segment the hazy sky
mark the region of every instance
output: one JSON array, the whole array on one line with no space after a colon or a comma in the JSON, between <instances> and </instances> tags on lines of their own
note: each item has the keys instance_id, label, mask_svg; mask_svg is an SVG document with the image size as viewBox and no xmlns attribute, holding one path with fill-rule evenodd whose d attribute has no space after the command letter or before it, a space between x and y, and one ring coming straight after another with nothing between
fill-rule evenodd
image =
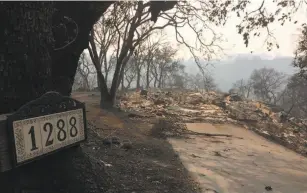
<instances>
[{"instance_id":1,"label":"hazy sky","mask_svg":"<svg viewBox=\"0 0 307 193\"><path fill-rule=\"evenodd\" d=\"M292 56L295 50L297 37L299 34L299 30L300 25L305 19L307 15L306 13L306 9L302 9L297 12L297 14L293 16L293 21L297 20L299 23L295 24L287 22L283 27L277 22L270 26L270 28L274 33L276 39L281 48L268 52L264 43L266 36L262 35L261 37L251 39L250 43L248 48L246 48L242 40L242 36L237 33L236 25L240 23L241 19L234 16L229 19L225 26L219 27L215 27L215 31L220 32L227 41L219 44L223 47L226 54L250 53L252 50L254 54L255 53L263 53L268 54L274 56L278 55L287 56ZM182 33L187 40L193 43L195 36L187 29L183 29ZM270 12L275 12L276 8L275 4L270 0L266 0L265 7ZM249 6L249 10L253 10L261 5L262 0L252 0L253 3ZM180 53L181 57L188 58L190 57L189 51L186 49L181 49ZM171 39L175 42L174 36L175 34L173 29L170 28L166 30ZM207 36L210 40L210 33L206 33Z\"/></svg>"},{"instance_id":2,"label":"hazy sky","mask_svg":"<svg viewBox=\"0 0 307 193\"><path fill-rule=\"evenodd\" d=\"M279 49L275 49L270 53L274 55L279 55L292 56L295 50L296 46L296 41L299 34L299 28L301 23L306 17L306 11L300 10L293 19L293 21L297 20L299 23L295 24L288 22L282 27L279 22L275 22L275 23L269 27L273 31L278 43L279 43L280 47ZM227 46L232 47L233 50L227 52L232 53L246 53L252 50L257 53L257 52L262 53L268 53L266 46L264 44L266 36L263 36L259 38L252 38L250 44L248 48L246 48L240 35L238 35L237 31L234 26L240 22L240 18L232 18L227 25L223 30L223 34L227 37L228 41L229 41ZM276 7L269 3L265 3L266 7L269 11L274 10L275 12ZM263 1L259 0L252 1L254 6L257 4L258 6Z\"/></svg>"}]
</instances>

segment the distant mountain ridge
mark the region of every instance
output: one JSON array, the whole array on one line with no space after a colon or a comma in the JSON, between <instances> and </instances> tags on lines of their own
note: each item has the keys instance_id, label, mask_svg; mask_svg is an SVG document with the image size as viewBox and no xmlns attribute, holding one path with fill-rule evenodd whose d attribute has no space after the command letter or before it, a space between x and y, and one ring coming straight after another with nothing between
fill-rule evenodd
<instances>
[{"instance_id":1,"label":"distant mountain ridge","mask_svg":"<svg viewBox=\"0 0 307 193\"><path fill-rule=\"evenodd\" d=\"M290 75L294 74L297 70L291 65L293 58L289 56L273 56L262 54L239 54L230 56L226 59L219 61L210 61L214 65L209 65L208 69L213 75L219 88L223 91L228 91L236 80L249 78L249 77L253 70L265 67L269 68L273 68L277 70L286 74ZM195 74L199 72L199 70L193 59L189 59L182 62L186 65L186 71L189 73Z\"/></svg>"}]
</instances>

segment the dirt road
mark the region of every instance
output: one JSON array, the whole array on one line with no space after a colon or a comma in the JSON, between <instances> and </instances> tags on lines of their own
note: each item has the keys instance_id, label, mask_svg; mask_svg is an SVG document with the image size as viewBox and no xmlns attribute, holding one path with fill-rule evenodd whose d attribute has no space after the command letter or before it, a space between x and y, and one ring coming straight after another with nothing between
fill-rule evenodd
<instances>
[{"instance_id":1,"label":"dirt road","mask_svg":"<svg viewBox=\"0 0 307 193\"><path fill-rule=\"evenodd\" d=\"M203 123L192 123L187 125L188 129L198 132L229 134L233 137L214 137L192 136L188 139L169 139L169 141L178 153L185 166L193 175L200 185L204 193L261 193L265 192L280 193L307 193L307 159L279 145L275 144L252 132L243 128L230 125L215 125Z\"/></svg>"}]
</instances>

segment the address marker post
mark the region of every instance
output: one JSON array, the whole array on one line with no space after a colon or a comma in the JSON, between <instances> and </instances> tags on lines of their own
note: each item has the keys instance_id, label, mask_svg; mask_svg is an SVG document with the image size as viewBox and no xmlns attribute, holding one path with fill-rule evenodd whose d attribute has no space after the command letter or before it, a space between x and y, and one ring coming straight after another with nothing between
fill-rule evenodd
<instances>
[{"instance_id":1,"label":"address marker post","mask_svg":"<svg viewBox=\"0 0 307 193\"><path fill-rule=\"evenodd\" d=\"M2 120L0 118L0 172L5 171L20 166L49 155L50 154L78 145L86 140L87 136L85 104L78 101L70 97L63 96L56 92L48 92L41 97L26 104L12 114L8 115L6 119Z\"/></svg>"}]
</instances>

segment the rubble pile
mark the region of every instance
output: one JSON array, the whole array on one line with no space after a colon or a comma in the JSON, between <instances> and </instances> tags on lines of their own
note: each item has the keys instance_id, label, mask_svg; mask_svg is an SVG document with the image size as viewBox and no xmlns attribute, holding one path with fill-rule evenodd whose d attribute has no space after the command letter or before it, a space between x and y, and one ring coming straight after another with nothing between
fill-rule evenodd
<instances>
[{"instance_id":1,"label":"rubble pile","mask_svg":"<svg viewBox=\"0 0 307 193\"><path fill-rule=\"evenodd\" d=\"M199 92L193 92L186 90L142 90L142 91L127 93L121 97L121 108L125 110L136 112L140 115L145 116L149 116L161 118L170 118L177 117L182 122L202 122L239 124L258 133L263 136L278 142L302 154L307 155L307 120L298 119L291 117L287 117L287 115L281 108L257 101L244 99L235 93L225 93L207 92L203 93Z\"/></svg>"}]
</instances>

